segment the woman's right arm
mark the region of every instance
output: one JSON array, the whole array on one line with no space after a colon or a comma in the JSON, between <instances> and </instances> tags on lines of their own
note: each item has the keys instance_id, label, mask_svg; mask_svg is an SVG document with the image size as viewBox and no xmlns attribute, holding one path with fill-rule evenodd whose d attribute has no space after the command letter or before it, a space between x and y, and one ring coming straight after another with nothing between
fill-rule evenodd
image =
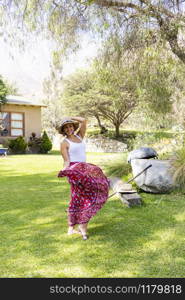
<instances>
[{"instance_id":1,"label":"woman's right arm","mask_svg":"<svg viewBox=\"0 0 185 300\"><path fill-rule=\"evenodd\" d=\"M63 158L64 163L63 167L64 169L68 167L70 163L70 161L68 151L68 147L67 142L62 142L60 146L60 151Z\"/></svg>"}]
</instances>

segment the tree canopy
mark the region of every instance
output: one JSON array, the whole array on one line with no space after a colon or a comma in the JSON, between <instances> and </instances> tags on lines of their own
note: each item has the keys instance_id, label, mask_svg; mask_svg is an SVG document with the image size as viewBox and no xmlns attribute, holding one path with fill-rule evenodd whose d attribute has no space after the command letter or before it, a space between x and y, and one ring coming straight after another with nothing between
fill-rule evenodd
<instances>
[{"instance_id":1,"label":"tree canopy","mask_svg":"<svg viewBox=\"0 0 185 300\"><path fill-rule=\"evenodd\" d=\"M149 116L160 126L167 124L164 116L172 114L176 111L176 116L179 121L177 106L182 107L184 91L184 73L182 64L180 62L163 43L159 43L133 50L132 51L124 50L122 46L122 41L115 37L107 41L99 54L94 61L94 64L90 71L77 72L64 81L65 85L63 101L69 112L83 114L96 117L96 118L109 120L112 125L119 127L136 108L142 115ZM118 134L119 129L116 129Z\"/></svg>"},{"instance_id":2,"label":"tree canopy","mask_svg":"<svg viewBox=\"0 0 185 300\"><path fill-rule=\"evenodd\" d=\"M185 48L183 43L185 19L184 12L184 0L166 0L162 1L154 0L119 0L115 1L109 0L18 0L3 0L1 6L1 11L2 21L1 26L2 30L1 34L5 34L3 27L7 26L8 18L16 28L22 31L39 32L45 32L49 36L58 42L58 47L60 47L60 54L63 54L70 50L74 50L80 46L80 35L84 32L91 34L98 34L105 39L113 33L117 32L124 38L126 33L137 32L136 28L140 27L148 30L154 41L158 35L164 40L168 42L173 53L185 64ZM133 38L130 38L129 45L135 43Z\"/></svg>"},{"instance_id":3,"label":"tree canopy","mask_svg":"<svg viewBox=\"0 0 185 300\"><path fill-rule=\"evenodd\" d=\"M1 75L0 77L0 105L5 104L6 102L6 97L8 93L8 88L5 83Z\"/></svg>"},{"instance_id":4,"label":"tree canopy","mask_svg":"<svg viewBox=\"0 0 185 300\"><path fill-rule=\"evenodd\" d=\"M1 4L0 13L2 18L1 27L1 34L6 38L12 34L16 40L15 30L11 32L13 25L18 33L41 33L55 41L57 47L53 55L53 65L62 65L65 56L80 47L82 34L87 34L95 40L100 40L104 46L102 56L103 66L100 62L102 58L98 58L98 63L100 67L93 71L93 85L85 86L85 91L76 90L76 94L70 94L76 79L81 89L80 80L85 85L82 77L75 78L71 87L68 80L68 95L64 94L66 98L81 101L81 107L85 109L83 98L89 101L90 110L95 116L95 111L99 111L96 116L97 120L105 117L112 122L110 115L105 116L105 106L112 101L108 108L114 108L115 114L118 106L119 99L135 99L143 100L144 105L154 112L169 113L172 106L178 114L178 98L181 104L184 93L184 74L179 64L185 63L184 31L185 19L184 11L185 7L184 0L85 0L3 0ZM179 75L174 75L177 69ZM132 85L131 91L127 88ZM11 26L7 26L10 20ZM114 120L118 118L114 115Z\"/></svg>"},{"instance_id":5,"label":"tree canopy","mask_svg":"<svg viewBox=\"0 0 185 300\"><path fill-rule=\"evenodd\" d=\"M82 71L74 74L64 81L64 93L62 99L67 111L89 116L94 116L99 123L101 119L106 120L115 127L116 136L119 136L119 130L120 126L128 117L136 106L137 104L137 97L135 91L135 87L129 77L128 79L126 70L120 70L116 68L110 68L101 66L97 64L89 71Z\"/></svg>"}]
</instances>

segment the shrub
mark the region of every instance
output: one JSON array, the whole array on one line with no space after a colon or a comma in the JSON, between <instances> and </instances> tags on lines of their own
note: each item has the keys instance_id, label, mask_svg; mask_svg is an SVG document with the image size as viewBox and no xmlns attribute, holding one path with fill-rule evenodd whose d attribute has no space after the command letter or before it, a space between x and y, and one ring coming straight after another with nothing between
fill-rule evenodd
<instances>
[{"instance_id":1,"label":"shrub","mask_svg":"<svg viewBox=\"0 0 185 300\"><path fill-rule=\"evenodd\" d=\"M115 160L106 164L105 165L106 172L107 176L120 177L125 176L123 175L128 175L132 170L131 165L123 161L119 160Z\"/></svg>"},{"instance_id":2,"label":"shrub","mask_svg":"<svg viewBox=\"0 0 185 300\"><path fill-rule=\"evenodd\" d=\"M179 145L182 145L183 139L183 135L180 133L175 133L159 131L157 132L147 132L139 133L134 141L133 148L136 149L143 146L144 147L151 147L155 149L160 156L161 158L163 154L172 153L179 148Z\"/></svg>"},{"instance_id":3,"label":"shrub","mask_svg":"<svg viewBox=\"0 0 185 300\"><path fill-rule=\"evenodd\" d=\"M31 153L40 153L41 143L42 141L40 137L38 137L40 138L36 137L36 133L32 132L32 133L29 139L28 146Z\"/></svg>"},{"instance_id":4,"label":"shrub","mask_svg":"<svg viewBox=\"0 0 185 300\"><path fill-rule=\"evenodd\" d=\"M2 141L2 147L8 148L9 146L9 141L10 140L6 139Z\"/></svg>"},{"instance_id":5,"label":"shrub","mask_svg":"<svg viewBox=\"0 0 185 300\"><path fill-rule=\"evenodd\" d=\"M9 148L11 153L18 154L22 154L26 152L27 144L23 137L21 136L17 137L16 139L10 140L9 141L8 148Z\"/></svg>"},{"instance_id":6,"label":"shrub","mask_svg":"<svg viewBox=\"0 0 185 300\"><path fill-rule=\"evenodd\" d=\"M179 189L184 190L185 190L185 145L184 147L180 149L175 152L175 156L172 161L172 165L173 177L175 183Z\"/></svg>"},{"instance_id":7,"label":"shrub","mask_svg":"<svg viewBox=\"0 0 185 300\"><path fill-rule=\"evenodd\" d=\"M52 148L52 144L46 132L47 131L44 131L42 136L41 139L40 149L40 153L48 153L48 150L49 152Z\"/></svg>"}]
</instances>

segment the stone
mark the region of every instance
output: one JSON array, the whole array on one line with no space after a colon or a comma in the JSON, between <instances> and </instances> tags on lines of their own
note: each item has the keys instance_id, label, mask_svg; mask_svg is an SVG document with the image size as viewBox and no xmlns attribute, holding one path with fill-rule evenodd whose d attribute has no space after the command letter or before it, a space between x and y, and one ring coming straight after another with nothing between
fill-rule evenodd
<instances>
[{"instance_id":1,"label":"stone","mask_svg":"<svg viewBox=\"0 0 185 300\"><path fill-rule=\"evenodd\" d=\"M86 146L86 151L89 152L107 152L111 153L118 152L123 152L127 151L127 144L105 137L99 136L98 136L94 138L85 138Z\"/></svg>"},{"instance_id":2,"label":"stone","mask_svg":"<svg viewBox=\"0 0 185 300\"><path fill-rule=\"evenodd\" d=\"M150 164L152 164L152 166L134 180L138 187L139 187L144 191L154 193L166 193L171 191L174 187L173 177L171 164L169 160L147 159L132 159L131 162L133 176L135 176Z\"/></svg>"},{"instance_id":3,"label":"stone","mask_svg":"<svg viewBox=\"0 0 185 300\"><path fill-rule=\"evenodd\" d=\"M150 158L154 158L158 156L157 152L152 148L148 147L141 147L137 149L132 151L129 153L127 161L130 163L132 159L141 159Z\"/></svg>"}]
</instances>

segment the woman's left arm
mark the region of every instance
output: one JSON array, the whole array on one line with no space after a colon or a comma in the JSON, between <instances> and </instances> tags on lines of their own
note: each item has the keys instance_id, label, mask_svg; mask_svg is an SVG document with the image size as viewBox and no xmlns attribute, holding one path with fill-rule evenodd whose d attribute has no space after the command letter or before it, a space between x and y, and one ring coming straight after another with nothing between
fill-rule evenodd
<instances>
[{"instance_id":1,"label":"woman's left arm","mask_svg":"<svg viewBox=\"0 0 185 300\"><path fill-rule=\"evenodd\" d=\"M71 120L78 121L80 124L80 128L79 133L82 138L84 137L86 132L87 120L85 118L79 117L71 117Z\"/></svg>"}]
</instances>

